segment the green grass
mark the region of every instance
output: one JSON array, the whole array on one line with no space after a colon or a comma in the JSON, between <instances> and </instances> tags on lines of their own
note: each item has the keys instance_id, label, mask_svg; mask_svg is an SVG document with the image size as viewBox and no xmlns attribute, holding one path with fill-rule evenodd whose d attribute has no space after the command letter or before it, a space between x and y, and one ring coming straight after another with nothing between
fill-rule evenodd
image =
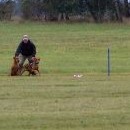
<instances>
[{"instance_id":1,"label":"green grass","mask_svg":"<svg viewBox=\"0 0 130 130\"><path fill-rule=\"evenodd\" d=\"M7 73L7 68L9 68L12 60L12 56L14 55L15 50L19 43L23 34L28 34L37 46L37 54L41 59L41 70L45 73L71 73L75 72L96 73L106 73L107 61L107 48L110 47L111 49L111 64L113 73L129 73L130 67L130 62L129 57L130 53L129 51L130 47L129 40L130 27L126 25L114 24L106 24L102 25L90 24L42 24L28 23L22 24L4 23L0 23L0 35L1 35L0 39L1 43L0 56L2 60L7 60L6 64L1 63L1 68L0 72Z\"/></svg>"},{"instance_id":2,"label":"green grass","mask_svg":"<svg viewBox=\"0 0 130 130\"><path fill-rule=\"evenodd\" d=\"M5 77L1 77L1 81L0 88L1 88L0 95L0 123L0 129L3 130L54 130L101 130L105 130L114 129L120 130L124 129L128 130L130 126L130 92L129 85L130 81L128 76L112 76L109 80L103 75L100 76L96 75L84 75L84 77L80 79L76 79L72 77L72 75L67 74L65 75L61 74L57 74L49 75L51 74L46 74L39 77Z\"/></svg>"},{"instance_id":3,"label":"green grass","mask_svg":"<svg viewBox=\"0 0 130 130\"><path fill-rule=\"evenodd\" d=\"M0 60L1 58L0 67L0 130L123 130L129 130L130 126L130 86L129 88L130 80L130 61L129 57L130 53L130 45L129 40L130 28L128 25L120 24L76 24L32 23L27 22L22 24L0 22ZM28 34L37 46L37 56L41 58L40 68L41 76L33 77L24 76L16 77L12 77L8 76L12 62L12 58L23 34ZM112 68L111 76L107 78L107 49L109 46L111 50L111 70ZM83 74L83 78L74 78L73 75L77 73Z\"/></svg>"}]
</instances>

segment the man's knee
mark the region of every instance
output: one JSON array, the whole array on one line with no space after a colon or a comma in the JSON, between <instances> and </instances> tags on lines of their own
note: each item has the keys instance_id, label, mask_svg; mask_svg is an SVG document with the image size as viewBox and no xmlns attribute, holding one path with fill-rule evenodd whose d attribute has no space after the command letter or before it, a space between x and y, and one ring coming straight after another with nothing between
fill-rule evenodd
<instances>
[{"instance_id":1,"label":"man's knee","mask_svg":"<svg viewBox=\"0 0 130 130\"><path fill-rule=\"evenodd\" d=\"M19 56L19 63L22 67L26 59L26 57L21 54Z\"/></svg>"}]
</instances>

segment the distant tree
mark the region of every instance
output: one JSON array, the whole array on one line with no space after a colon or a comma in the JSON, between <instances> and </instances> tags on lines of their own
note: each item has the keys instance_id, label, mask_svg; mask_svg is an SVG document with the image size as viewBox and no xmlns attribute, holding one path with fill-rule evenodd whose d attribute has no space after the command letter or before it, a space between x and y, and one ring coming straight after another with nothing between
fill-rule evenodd
<instances>
[{"instance_id":1,"label":"distant tree","mask_svg":"<svg viewBox=\"0 0 130 130\"><path fill-rule=\"evenodd\" d=\"M32 9L33 4L32 6L32 1L30 0L22 0L21 4L22 2L22 7L23 17L26 19L30 19L32 17L32 13L33 7Z\"/></svg>"},{"instance_id":2,"label":"distant tree","mask_svg":"<svg viewBox=\"0 0 130 130\"><path fill-rule=\"evenodd\" d=\"M88 9L92 16L96 23L97 22L102 22L103 20L104 15L106 11L107 10L108 10L112 1L113 0L85 0L87 1L87 5Z\"/></svg>"},{"instance_id":3,"label":"distant tree","mask_svg":"<svg viewBox=\"0 0 130 130\"><path fill-rule=\"evenodd\" d=\"M120 0L86 0L87 4L87 7L92 16L96 23L97 22L102 22L104 18L104 15L107 13L105 12L109 12L110 18L110 20L114 20L114 19L118 21L122 21L122 17L121 8Z\"/></svg>"},{"instance_id":4,"label":"distant tree","mask_svg":"<svg viewBox=\"0 0 130 130\"><path fill-rule=\"evenodd\" d=\"M109 16L109 20L113 20L122 21L122 5L120 2L120 0L21 0L22 4L22 11L25 19L33 19L35 18L40 20L43 17L43 15L45 20L53 20L64 21L69 20L70 16L75 15L73 16L79 15L81 16L87 13L91 14L91 15L95 22L103 22L106 14ZM128 9L126 12L128 13ZM125 7L127 7L126 5Z\"/></svg>"},{"instance_id":5,"label":"distant tree","mask_svg":"<svg viewBox=\"0 0 130 130\"><path fill-rule=\"evenodd\" d=\"M114 4L116 15L116 17L117 21L122 22L123 18L122 20L121 6L120 0L114 0Z\"/></svg>"},{"instance_id":6,"label":"distant tree","mask_svg":"<svg viewBox=\"0 0 130 130\"><path fill-rule=\"evenodd\" d=\"M130 17L130 10L128 0L124 0L124 13L126 17Z\"/></svg>"},{"instance_id":7,"label":"distant tree","mask_svg":"<svg viewBox=\"0 0 130 130\"><path fill-rule=\"evenodd\" d=\"M62 20L66 20L69 19L68 14L72 12L73 11L75 7L74 7L77 0L70 0L72 1L68 0L45 0L44 5L45 5L44 7L49 14L52 19L54 18L60 21Z\"/></svg>"},{"instance_id":8,"label":"distant tree","mask_svg":"<svg viewBox=\"0 0 130 130\"><path fill-rule=\"evenodd\" d=\"M12 14L14 7L14 1L10 0L1 0L0 5L0 20L10 20L12 16Z\"/></svg>"}]
</instances>

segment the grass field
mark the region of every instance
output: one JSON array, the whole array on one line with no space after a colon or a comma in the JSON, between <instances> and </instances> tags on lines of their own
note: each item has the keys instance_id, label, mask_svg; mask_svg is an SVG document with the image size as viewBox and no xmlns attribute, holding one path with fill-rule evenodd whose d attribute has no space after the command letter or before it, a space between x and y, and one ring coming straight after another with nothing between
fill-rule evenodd
<instances>
[{"instance_id":1,"label":"grass field","mask_svg":"<svg viewBox=\"0 0 130 130\"><path fill-rule=\"evenodd\" d=\"M2 22L0 25L0 60L1 58L0 67L0 130L123 130L129 130L130 126L130 76L130 26L122 24L84 24L86 23L78 24L58 24L50 23L46 24L38 23L22 23L24 24ZM41 58L40 68L41 76L33 77L24 76L16 77L10 77L9 74L13 56L23 34L28 34L37 46L37 56ZM109 47L111 51L111 76L107 78L107 48ZM78 78L73 77L74 74L82 74L84 77Z\"/></svg>"}]
</instances>

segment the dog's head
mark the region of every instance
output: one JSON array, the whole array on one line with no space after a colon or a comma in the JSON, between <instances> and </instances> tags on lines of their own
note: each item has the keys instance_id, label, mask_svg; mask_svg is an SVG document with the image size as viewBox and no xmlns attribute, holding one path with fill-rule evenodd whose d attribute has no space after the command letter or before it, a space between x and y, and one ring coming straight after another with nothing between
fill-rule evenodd
<instances>
[{"instance_id":1,"label":"dog's head","mask_svg":"<svg viewBox=\"0 0 130 130\"><path fill-rule=\"evenodd\" d=\"M18 74L18 68L19 58L17 57L13 57L13 63L11 69L11 76L17 76Z\"/></svg>"},{"instance_id":2,"label":"dog's head","mask_svg":"<svg viewBox=\"0 0 130 130\"><path fill-rule=\"evenodd\" d=\"M40 63L40 58L32 57L32 69L34 70L38 69L39 61Z\"/></svg>"},{"instance_id":3,"label":"dog's head","mask_svg":"<svg viewBox=\"0 0 130 130\"><path fill-rule=\"evenodd\" d=\"M17 57L13 57L14 63L14 64L18 64L19 62L19 58Z\"/></svg>"},{"instance_id":4,"label":"dog's head","mask_svg":"<svg viewBox=\"0 0 130 130\"><path fill-rule=\"evenodd\" d=\"M40 58L32 57L32 63L35 64L39 64L40 60Z\"/></svg>"}]
</instances>

